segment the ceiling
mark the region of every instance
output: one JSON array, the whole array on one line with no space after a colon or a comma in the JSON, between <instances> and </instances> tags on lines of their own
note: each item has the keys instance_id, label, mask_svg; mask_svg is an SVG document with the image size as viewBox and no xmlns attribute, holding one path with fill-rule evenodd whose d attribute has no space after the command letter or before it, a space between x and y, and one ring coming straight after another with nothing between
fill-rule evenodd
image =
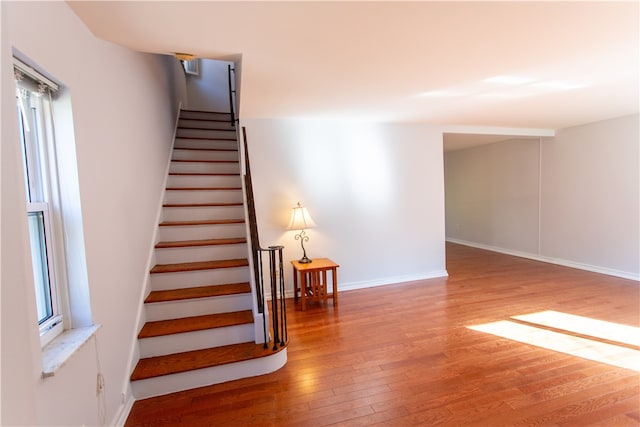
<instances>
[{"instance_id":1,"label":"ceiling","mask_svg":"<svg viewBox=\"0 0 640 427\"><path fill-rule=\"evenodd\" d=\"M70 1L69 5L97 37L140 51L158 53L189 52L203 58L242 60L242 92L241 113L242 117L355 119L400 122L415 122L459 126L558 129L638 112L640 63L639 2L439 2L353 1L285 2L149 1Z\"/></svg>"}]
</instances>

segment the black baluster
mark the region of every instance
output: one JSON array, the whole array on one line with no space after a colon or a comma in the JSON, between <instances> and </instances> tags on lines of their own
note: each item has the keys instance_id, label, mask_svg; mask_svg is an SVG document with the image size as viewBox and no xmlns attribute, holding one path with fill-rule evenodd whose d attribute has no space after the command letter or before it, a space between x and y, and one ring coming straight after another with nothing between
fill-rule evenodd
<instances>
[{"instance_id":1,"label":"black baluster","mask_svg":"<svg viewBox=\"0 0 640 427\"><path fill-rule=\"evenodd\" d=\"M272 313L274 337L274 342L273 351L277 350L277 344L279 340L279 327L278 316L277 293L277 289L276 278L274 273L275 263L275 251L270 249L270 274L271 284L272 306L273 313Z\"/></svg>"}]
</instances>

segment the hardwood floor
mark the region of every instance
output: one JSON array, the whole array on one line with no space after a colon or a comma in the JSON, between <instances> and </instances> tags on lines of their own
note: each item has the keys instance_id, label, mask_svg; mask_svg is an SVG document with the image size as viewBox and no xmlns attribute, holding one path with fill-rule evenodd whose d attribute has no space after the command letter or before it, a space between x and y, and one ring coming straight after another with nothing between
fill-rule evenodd
<instances>
[{"instance_id":1,"label":"hardwood floor","mask_svg":"<svg viewBox=\"0 0 640 427\"><path fill-rule=\"evenodd\" d=\"M640 356L640 347L614 339L593 337L590 333L566 331L574 328L566 322L549 327L510 318L516 316L548 310L638 327L640 288L638 282L522 259L448 243L447 262L449 277L340 293L339 307L321 303L309 305L305 313L288 303L289 338L287 366L272 374L135 402L126 426L243 426L266 425L293 426L408 426L412 425L485 426L538 425L569 426L617 426L640 425L640 374L636 371L540 347L568 339L577 341L568 351L586 347L598 355L609 352L599 349L600 344L629 353L637 367ZM530 344L467 328L502 321L499 325L524 326L542 334L542 341Z\"/></svg>"}]
</instances>

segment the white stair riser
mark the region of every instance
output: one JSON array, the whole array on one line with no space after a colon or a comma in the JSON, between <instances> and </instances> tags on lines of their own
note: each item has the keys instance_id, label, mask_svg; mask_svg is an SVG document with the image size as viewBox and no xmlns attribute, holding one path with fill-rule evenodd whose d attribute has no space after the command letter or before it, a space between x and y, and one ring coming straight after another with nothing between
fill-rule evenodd
<instances>
[{"instance_id":1,"label":"white stair riser","mask_svg":"<svg viewBox=\"0 0 640 427\"><path fill-rule=\"evenodd\" d=\"M216 151L198 150L178 149L174 149L172 159L177 160L232 160L236 161L240 158L237 151Z\"/></svg>"},{"instance_id":2,"label":"white stair riser","mask_svg":"<svg viewBox=\"0 0 640 427\"><path fill-rule=\"evenodd\" d=\"M190 187L198 188L215 187L228 188L232 187L237 188L241 187L241 179L239 175L169 175L167 183L167 188L181 188Z\"/></svg>"},{"instance_id":3,"label":"white stair riser","mask_svg":"<svg viewBox=\"0 0 640 427\"><path fill-rule=\"evenodd\" d=\"M151 286L152 290L161 290L182 289L192 287L232 283L240 283L249 281L249 267L236 267L234 268L228 268L167 273L161 273L151 274Z\"/></svg>"},{"instance_id":4,"label":"white stair riser","mask_svg":"<svg viewBox=\"0 0 640 427\"><path fill-rule=\"evenodd\" d=\"M145 313L147 322L175 319L203 315L248 310L252 309L252 294L251 293L241 294L221 296L209 298L202 298L145 304ZM214 347L212 343L209 347Z\"/></svg>"},{"instance_id":5,"label":"white stair riser","mask_svg":"<svg viewBox=\"0 0 640 427\"><path fill-rule=\"evenodd\" d=\"M241 190L173 190L167 189L165 193L165 203L170 204L201 203L243 203L243 195Z\"/></svg>"},{"instance_id":6,"label":"white stair riser","mask_svg":"<svg viewBox=\"0 0 640 427\"><path fill-rule=\"evenodd\" d=\"M175 142L174 148L196 148L213 149L236 150L238 149L237 140L228 141L230 140L208 140L185 138L177 138Z\"/></svg>"},{"instance_id":7,"label":"white stair riser","mask_svg":"<svg viewBox=\"0 0 640 427\"><path fill-rule=\"evenodd\" d=\"M161 264L183 263L205 261L219 259L236 259L248 257L247 244L234 244L232 245L198 246L191 247L171 248L159 248L155 250L156 259L156 263Z\"/></svg>"},{"instance_id":8,"label":"white stair riser","mask_svg":"<svg viewBox=\"0 0 640 427\"><path fill-rule=\"evenodd\" d=\"M232 161L228 163L198 162L174 162L171 163L169 172L174 173L240 173L240 167L238 161Z\"/></svg>"},{"instance_id":9,"label":"white stair riser","mask_svg":"<svg viewBox=\"0 0 640 427\"><path fill-rule=\"evenodd\" d=\"M177 334L140 339L139 342L140 358L144 358L157 356L221 346L253 341L253 324L245 324Z\"/></svg>"},{"instance_id":10,"label":"white stair riser","mask_svg":"<svg viewBox=\"0 0 640 427\"><path fill-rule=\"evenodd\" d=\"M181 138L197 138L220 139L235 139L237 135L233 132L208 129L198 129L182 128L178 128L176 132L176 137Z\"/></svg>"},{"instance_id":11,"label":"white stair riser","mask_svg":"<svg viewBox=\"0 0 640 427\"><path fill-rule=\"evenodd\" d=\"M230 117L228 121L224 122L208 120L202 120L183 118L181 117L178 124L178 127L202 128L217 129L221 129L235 131L235 127L230 123ZM229 117L223 117L225 120Z\"/></svg>"},{"instance_id":12,"label":"white stair riser","mask_svg":"<svg viewBox=\"0 0 640 427\"><path fill-rule=\"evenodd\" d=\"M203 369L168 375L132 382L132 392L136 400L204 386L221 383L238 379L267 374L280 369L287 361L287 348L266 357Z\"/></svg>"},{"instance_id":13,"label":"white stair riser","mask_svg":"<svg viewBox=\"0 0 640 427\"><path fill-rule=\"evenodd\" d=\"M180 114L180 119L197 119L202 120L221 121L230 122L231 116L229 112L213 112L197 111L193 111L183 110Z\"/></svg>"},{"instance_id":14,"label":"white stair riser","mask_svg":"<svg viewBox=\"0 0 640 427\"><path fill-rule=\"evenodd\" d=\"M191 137L200 138L216 139L225 140L236 140L236 135L235 131L223 130L218 129L210 127L202 128L204 129L199 128L179 127L176 132L176 138L187 138ZM199 126L205 127L201 123Z\"/></svg>"},{"instance_id":15,"label":"white stair riser","mask_svg":"<svg viewBox=\"0 0 640 427\"><path fill-rule=\"evenodd\" d=\"M177 241L222 238L233 238L246 235L246 226L243 222L236 224L212 225L184 226L162 226L159 230L159 241Z\"/></svg>"},{"instance_id":16,"label":"white stair riser","mask_svg":"<svg viewBox=\"0 0 640 427\"><path fill-rule=\"evenodd\" d=\"M207 206L205 207L163 207L162 217L164 221L180 221L216 219L230 219L235 218L237 219L244 218L244 206Z\"/></svg>"}]
</instances>

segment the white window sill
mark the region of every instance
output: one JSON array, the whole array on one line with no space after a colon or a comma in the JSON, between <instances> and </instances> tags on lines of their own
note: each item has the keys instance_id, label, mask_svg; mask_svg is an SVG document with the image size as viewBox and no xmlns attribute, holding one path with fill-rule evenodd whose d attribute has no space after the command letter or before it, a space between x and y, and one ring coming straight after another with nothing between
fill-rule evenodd
<instances>
[{"instance_id":1,"label":"white window sill","mask_svg":"<svg viewBox=\"0 0 640 427\"><path fill-rule=\"evenodd\" d=\"M84 345L97 331L102 326L98 324L87 327L72 329L65 331L42 349L43 372L42 373L43 378L54 376L56 371L64 365L68 359Z\"/></svg>"}]
</instances>

